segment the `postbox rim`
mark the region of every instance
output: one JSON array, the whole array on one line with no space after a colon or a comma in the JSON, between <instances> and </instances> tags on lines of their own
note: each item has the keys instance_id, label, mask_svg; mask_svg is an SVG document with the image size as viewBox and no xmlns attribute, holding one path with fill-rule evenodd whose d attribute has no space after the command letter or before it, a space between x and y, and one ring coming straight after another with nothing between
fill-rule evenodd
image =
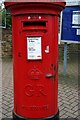
<instances>
[{"instance_id":1,"label":"postbox rim","mask_svg":"<svg viewBox=\"0 0 80 120\"><path fill-rule=\"evenodd\" d=\"M32 2L28 1L30 2L4 2L6 8L8 8L15 5L18 5L26 3L27 4L50 4L48 5L52 4L50 5L60 6L64 8L66 4L66 2L44 2L46 1L42 2Z\"/></svg>"}]
</instances>

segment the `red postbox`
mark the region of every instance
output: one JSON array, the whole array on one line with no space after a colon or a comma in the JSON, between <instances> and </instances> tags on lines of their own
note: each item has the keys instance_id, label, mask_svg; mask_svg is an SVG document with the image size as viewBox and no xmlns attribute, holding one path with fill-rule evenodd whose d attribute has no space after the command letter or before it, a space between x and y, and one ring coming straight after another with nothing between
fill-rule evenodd
<instances>
[{"instance_id":1,"label":"red postbox","mask_svg":"<svg viewBox=\"0 0 80 120\"><path fill-rule=\"evenodd\" d=\"M41 120L45 120L49 119L52 120L57 118L57 120L59 116L58 103L58 17L62 9L64 8L65 4L64 2L49 2L50 0L47 2L34 2L30 0L31 1L25 2L7 2L5 3L6 9L10 10L12 15L12 28L13 48L13 54L14 82L14 111L13 118L19 119Z\"/></svg>"}]
</instances>

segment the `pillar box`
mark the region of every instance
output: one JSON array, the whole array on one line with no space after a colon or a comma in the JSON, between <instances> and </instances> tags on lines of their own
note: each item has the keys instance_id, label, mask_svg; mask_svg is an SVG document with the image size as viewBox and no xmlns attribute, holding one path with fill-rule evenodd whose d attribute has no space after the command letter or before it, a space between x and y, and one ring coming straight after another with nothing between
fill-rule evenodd
<instances>
[{"instance_id":1,"label":"pillar box","mask_svg":"<svg viewBox=\"0 0 80 120\"><path fill-rule=\"evenodd\" d=\"M14 119L33 120L52 120L57 119L59 118L58 99L58 17L60 13L65 6L65 2L50 2L50 0L47 1L49 2L40 2L30 1L32 0L25 2L5 2L5 7L11 12L12 18L12 34L13 54L13 68L14 88L14 104L13 117Z\"/></svg>"}]
</instances>

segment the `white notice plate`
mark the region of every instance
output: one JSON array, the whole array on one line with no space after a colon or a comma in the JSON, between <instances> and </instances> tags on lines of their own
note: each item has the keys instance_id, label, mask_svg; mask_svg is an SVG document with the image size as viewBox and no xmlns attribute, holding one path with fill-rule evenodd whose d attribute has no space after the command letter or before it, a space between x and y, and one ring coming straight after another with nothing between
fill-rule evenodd
<instances>
[{"instance_id":1,"label":"white notice plate","mask_svg":"<svg viewBox=\"0 0 80 120\"><path fill-rule=\"evenodd\" d=\"M80 29L77 29L77 35L80 35Z\"/></svg>"},{"instance_id":2,"label":"white notice plate","mask_svg":"<svg viewBox=\"0 0 80 120\"><path fill-rule=\"evenodd\" d=\"M72 24L80 25L80 11L73 11L72 22Z\"/></svg>"},{"instance_id":3,"label":"white notice plate","mask_svg":"<svg viewBox=\"0 0 80 120\"><path fill-rule=\"evenodd\" d=\"M41 42L41 37L27 37L27 56L28 60L35 60L42 59L42 55Z\"/></svg>"}]
</instances>

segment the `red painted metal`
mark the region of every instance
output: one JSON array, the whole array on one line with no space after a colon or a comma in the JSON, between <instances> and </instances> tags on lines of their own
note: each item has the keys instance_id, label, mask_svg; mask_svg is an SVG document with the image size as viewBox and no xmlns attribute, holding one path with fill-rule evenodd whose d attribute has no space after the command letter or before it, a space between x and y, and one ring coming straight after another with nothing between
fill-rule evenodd
<instances>
[{"instance_id":1,"label":"red painted metal","mask_svg":"<svg viewBox=\"0 0 80 120\"><path fill-rule=\"evenodd\" d=\"M16 3L8 2L6 3L5 4L6 8L11 11L12 17L12 26L13 46L13 57L14 77L14 111L16 114L25 118L44 118L55 115L58 111L58 14L59 16L61 10L64 8L65 4L64 2L52 3L45 2L41 3ZM41 50L42 58L40 59L28 59L28 37L41 37Z\"/></svg>"}]
</instances>

